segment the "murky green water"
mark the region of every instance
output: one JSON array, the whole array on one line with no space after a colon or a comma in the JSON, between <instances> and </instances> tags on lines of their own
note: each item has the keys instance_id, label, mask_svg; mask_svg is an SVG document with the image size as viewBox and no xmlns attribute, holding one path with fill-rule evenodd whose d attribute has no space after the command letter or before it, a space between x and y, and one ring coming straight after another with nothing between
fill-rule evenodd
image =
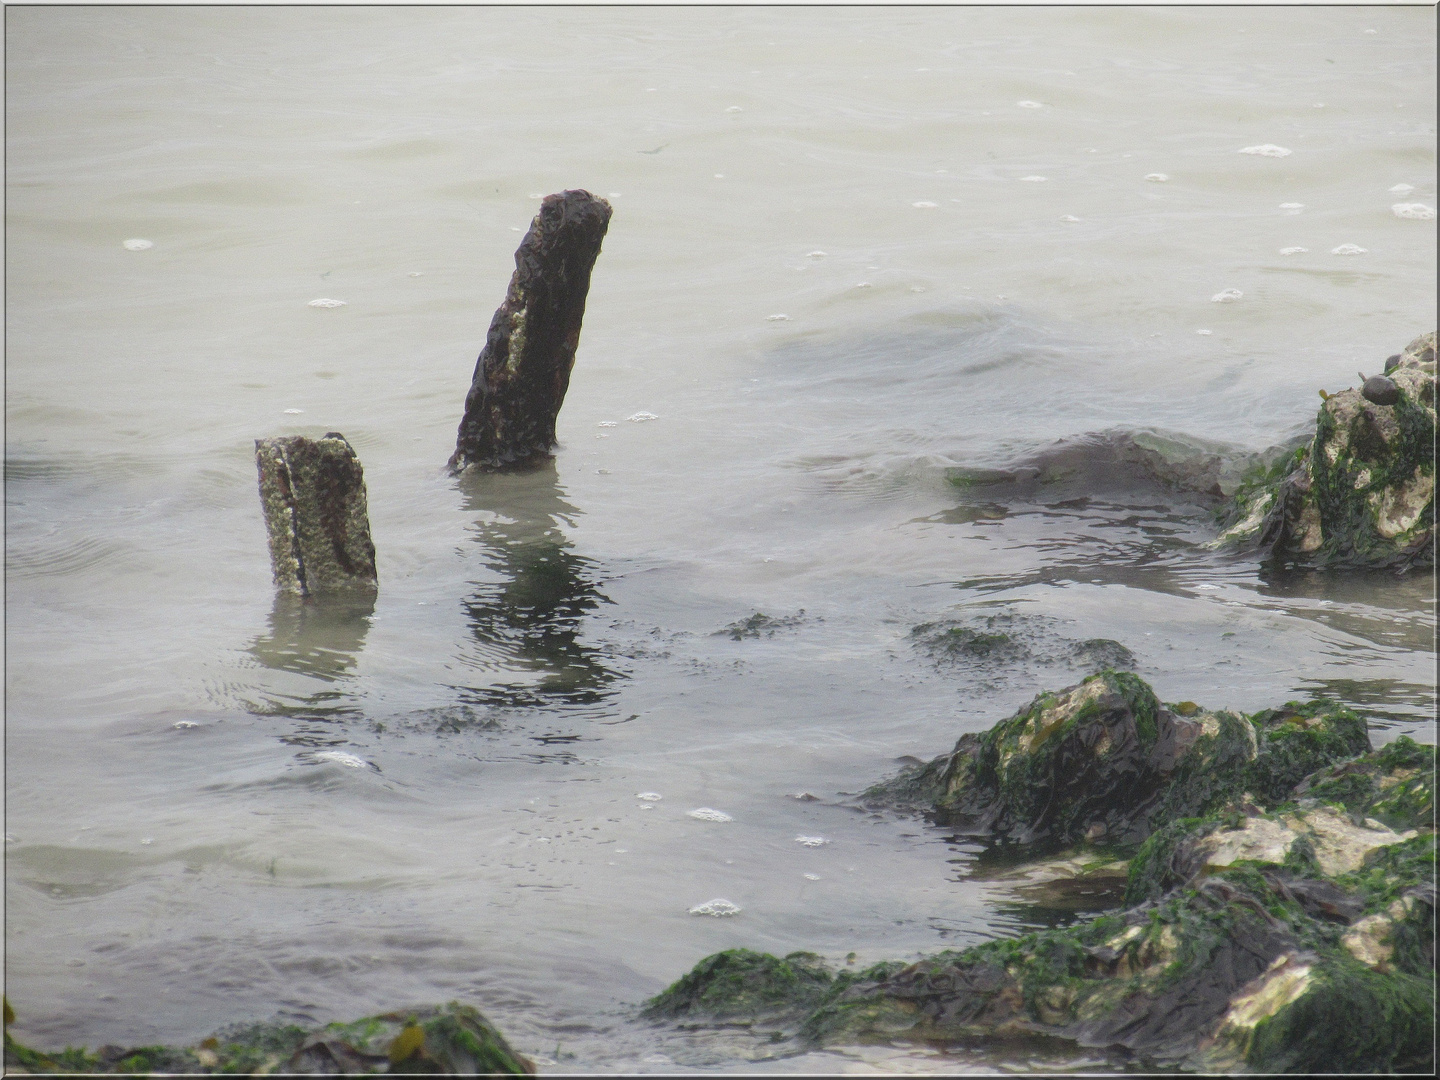
<instances>
[{"instance_id":1,"label":"murky green water","mask_svg":"<svg viewBox=\"0 0 1440 1080\"><path fill-rule=\"evenodd\" d=\"M1434 577L1279 578L1197 546L1214 535L1206 501L1118 468L1111 446L1140 438L1208 440L1232 463L1304 433L1319 402L1435 324L1434 224L1395 216L1394 203L1434 204L1433 9L54 9L7 9L7 993L35 1045L194 1040L227 1023L276 1015L326 1020L455 996L481 1007L523 1051L574 1070L742 1069L758 1047L742 1037L680 1035L635 1024L632 1009L708 953L731 946L877 960L973 943L1043 919L970 875L975 853L919 822L858 813L848 794L1086 674L1113 641L1164 697L1251 710L1323 690L1366 708L1377 738L1434 738ZM445 477L470 371L539 194L579 186L610 198L616 212L598 264L554 463L520 476ZM382 589L372 609L307 611L274 600L255 484L254 438L342 430L364 461ZM778 1070L983 1068L976 1056L876 1049L771 1063ZM936 650L934 627L1010 636L1007 650ZM720 896L743 909L728 920L687 914ZM1011 482L957 488L959 471Z\"/></svg>"}]
</instances>

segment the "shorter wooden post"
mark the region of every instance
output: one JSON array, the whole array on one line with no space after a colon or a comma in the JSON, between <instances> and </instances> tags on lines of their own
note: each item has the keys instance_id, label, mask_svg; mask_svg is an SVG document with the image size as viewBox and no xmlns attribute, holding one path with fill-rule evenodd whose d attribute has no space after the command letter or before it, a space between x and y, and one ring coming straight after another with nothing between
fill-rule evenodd
<instances>
[{"instance_id":1,"label":"shorter wooden post","mask_svg":"<svg viewBox=\"0 0 1440 1080\"><path fill-rule=\"evenodd\" d=\"M282 591L307 596L349 586L376 587L375 548L371 538L363 472L358 456L342 434L334 431L317 440L299 436L255 440L260 495L267 526L275 586Z\"/></svg>"}]
</instances>

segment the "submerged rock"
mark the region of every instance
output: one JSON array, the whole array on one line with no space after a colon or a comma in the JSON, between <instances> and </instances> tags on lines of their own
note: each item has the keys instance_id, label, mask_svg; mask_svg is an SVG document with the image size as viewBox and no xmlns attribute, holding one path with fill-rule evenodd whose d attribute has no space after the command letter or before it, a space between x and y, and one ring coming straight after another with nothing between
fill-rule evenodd
<instances>
[{"instance_id":1,"label":"submerged rock","mask_svg":"<svg viewBox=\"0 0 1440 1080\"><path fill-rule=\"evenodd\" d=\"M903 963L835 969L808 953L777 958L740 949L710 957L648 1005L649 1020L773 1026L771 1039L801 1051L819 1046L903 1039L930 1042L1054 1040L1107 1052L1125 1064L1214 1072L1429 1071L1434 1058L1435 749L1403 738L1372 752L1363 719L1331 703L1291 704L1251 715L1162 706L1136 677L1106 671L1062 692L1043 696L984 735L963 737L955 751L868 792L871 801L902 802L966 831L1031 842L1084 839L1100 823L1105 846L1032 861L990 877L1060 895L1072 883L1125 877L1124 909L1064 927Z\"/></svg>"},{"instance_id":2,"label":"submerged rock","mask_svg":"<svg viewBox=\"0 0 1440 1080\"><path fill-rule=\"evenodd\" d=\"M109 1073L372 1074L534 1075L534 1064L514 1052L495 1028L474 1008L453 1002L445 1006L434 1006L373 1016L348 1024L334 1023L313 1031L295 1025L263 1024L233 1027L188 1048L153 1046L128 1049L107 1046L94 1053L72 1047L54 1055L34 1051L13 1040L6 1030L4 1056L7 1072L56 1073Z\"/></svg>"},{"instance_id":3,"label":"submerged rock","mask_svg":"<svg viewBox=\"0 0 1440 1080\"><path fill-rule=\"evenodd\" d=\"M1386 375L1369 377L1361 389L1350 389L1328 396L1318 413L1314 440L1274 466L1253 471L1236 492L1224 514L1225 529L1211 546L1254 545L1284 563L1315 567L1407 569L1434 565L1435 491L1435 332L1412 341L1401 355L1386 362Z\"/></svg>"}]
</instances>

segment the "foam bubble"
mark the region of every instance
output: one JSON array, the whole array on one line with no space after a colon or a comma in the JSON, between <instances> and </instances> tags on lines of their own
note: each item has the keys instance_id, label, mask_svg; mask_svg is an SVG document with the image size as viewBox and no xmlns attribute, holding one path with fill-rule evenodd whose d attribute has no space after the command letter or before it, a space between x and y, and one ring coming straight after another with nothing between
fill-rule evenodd
<instances>
[{"instance_id":1,"label":"foam bubble","mask_svg":"<svg viewBox=\"0 0 1440 1080\"><path fill-rule=\"evenodd\" d=\"M1295 211L1303 210L1306 205L1302 203L1289 202L1285 203L1279 204L1279 208L1286 210Z\"/></svg>"},{"instance_id":2,"label":"foam bubble","mask_svg":"<svg viewBox=\"0 0 1440 1080\"><path fill-rule=\"evenodd\" d=\"M1075 223L1079 223L1082 219L1072 215L1065 215L1058 219L1064 222Z\"/></svg>"},{"instance_id":3,"label":"foam bubble","mask_svg":"<svg viewBox=\"0 0 1440 1080\"><path fill-rule=\"evenodd\" d=\"M309 302L308 306L315 308L331 309L346 306L347 302L340 300L325 298L319 298Z\"/></svg>"},{"instance_id":4,"label":"foam bubble","mask_svg":"<svg viewBox=\"0 0 1440 1080\"><path fill-rule=\"evenodd\" d=\"M728 112L740 112L744 110L740 106L732 105L725 110Z\"/></svg>"},{"instance_id":5,"label":"foam bubble","mask_svg":"<svg viewBox=\"0 0 1440 1080\"><path fill-rule=\"evenodd\" d=\"M856 284L855 288L871 288L872 284L869 282L862 282Z\"/></svg>"},{"instance_id":6,"label":"foam bubble","mask_svg":"<svg viewBox=\"0 0 1440 1080\"><path fill-rule=\"evenodd\" d=\"M731 816L721 811L708 807L701 807L689 812L687 815L698 820L713 822L729 822L734 820Z\"/></svg>"},{"instance_id":7,"label":"foam bubble","mask_svg":"<svg viewBox=\"0 0 1440 1080\"><path fill-rule=\"evenodd\" d=\"M813 881L818 881L822 879L819 875L811 873L806 873L802 875L806 880Z\"/></svg>"},{"instance_id":8,"label":"foam bubble","mask_svg":"<svg viewBox=\"0 0 1440 1080\"><path fill-rule=\"evenodd\" d=\"M818 801L819 797L808 791L801 791L790 796L798 801Z\"/></svg>"},{"instance_id":9,"label":"foam bubble","mask_svg":"<svg viewBox=\"0 0 1440 1080\"><path fill-rule=\"evenodd\" d=\"M823 251L817 250L809 253L807 257L812 258L819 258L826 257L826 253Z\"/></svg>"},{"instance_id":10,"label":"foam bubble","mask_svg":"<svg viewBox=\"0 0 1440 1080\"><path fill-rule=\"evenodd\" d=\"M653 792L636 793L636 798L645 802L656 802L661 801L663 797L661 794Z\"/></svg>"},{"instance_id":11,"label":"foam bubble","mask_svg":"<svg viewBox=\"0 0 1440 1080\"><path fill-rule=\"evenodd\" d=\"M1170 179L1168 175L1163 173L1152 173L1147 175L1143 178L1147 181L1161 183L1167 182Z\"/></svg>"},{"instance_id":12,"label":"foam bubble","mask_svg":"<svg viewBox=\"0 0 1440 1080\"><path fill-rule=\"evenodd\" d=\"M1280 249L1279 253L1283 255L1291 255L1301 253L1307 253L1309 249L1301 246L1293 246Z\"/></svg>"},{"instance_id":13,"label":"foam bubble","mask_svg":"<svg viewBox=\"0 0 1440 1080\"><path fill-rule=\"evenodd\" d=\"M598 426L602 428L612 428L618 426L618 422L612 421L599 421Z\"/></svg>"},{"instance_id":14,"label":"foam bubble","mask_svg":"<svg viewBox=\"0 0 1440 1080\"><path fill-rule=\"evenodd\" d=\"M738 914L742 909L737 905L727 899L717 898L695 906L689 909L689 914L699 916L726 917Z\"/></svg>"},{"instance_id":15,"label":"foam bubble","mask_svg":"<svg viewBox=\"0 0 1440 1080\"><path fill-rule=\"evenodd\" d=\"M1211 302L1222 303L1232 303L1242 298L1243 294L1240 290L1232 288L1223 290L1211 297Z\"/></svg>"},{"instance_id":16,"label":"foam bubble","mask_svg":"<svg viewBox=\"0 0 1440 1080\"><path fill-rule=\"evenodd\" d=\"M822 837L801 835L794 838L796 843L809 847L820 847L831 842Z\"/></svg>"},{"instance_id":17,"label":"foam bubble","mask_svg":"<svg viewBox=\"0 0 1440 1080\"><path fill-rule=\"evenodd\" d=\"M1389 193L1400 194L1407 194L1415 190L1414 186L1406 183L1399 183L1389 189Z\"/></svg>"},{"instance_id":18,"label":"foam bubble","mask_svg":"<svg viewBox=\"0 0 1440 1080\"><path fill-rule=\"evenodd\" d=\"M141 845L146 845L146 846L155 844L154 838L143 838L139 841Z\"/></svg>"},{"instance_id":19,"label":"foam bubble","mask_svg":"<svg viewBox=\"0 0 1440 1080\"><path fill-rule=\"evenodd\" d=\"M939 205L931 201L922 200L913 202L912 206L916 208L935 208Z\"/></svg>"},{"instance_id":20,"label":"foam bubble","mask_svg":"<svg viewBox=\"0 0 1440 1080\"><path fill-rule=\"evenodd\" d=\"M646 811L654 810L654 806L649 804L643 804L638 807L639 810Z\"/></svg>"},{"instance_id":21,"label":"foam bubble","mask_svg":"<svg viewBox=\"0 0 1440 1080\"><path fill-rule=\"evenodd\" d=\"M411 272L407 275L412 278L417 278L423 276L423 272L417 272Z\"/></svg>"},{"instance_id":22,"label":"foam bubble","mask_svg":"<svg viewBox=\"0 0 1440 1080\"><path fill-rule=\"evenodd\" d=\"M629 422L636 423L642 423L659 419L658 415L644 411L633 414L625 419Z\"/></svg>"},{"instance_id":23,"label":"foam bubble","mask_svg":"<svg viewBox=\"0 0 1440 1080\"><path fill-rule=\"evenodd\" d=\"M791 317L786 314L781 313L779 314L775 314L767 317L767 321L788 321Z\"/></svg>"},{"instance_id":24,"label":"foam bubble","mask_svg":"<svg viewBox=\"0 0 1440 1080\"><path fill-rule=\"evenodd\" d=\"M1420 203L1399 203L1392 205L1392 211L1396 217L1405 219L1420 220L1433 220L1436 215L1435 209Z\"/></svg>"},{"instance_id":25,"label":"foam bubble","mask_svg":"<svg viewBox=\"0 0 1440 1080\"><path fill-rule=\"evenodd\" d=\"M368 762L358 756L342 751L328 750L314 753L315 760L330 761L349 768L365 768L369 766Z\"/></svg>"},{"instance_id":26,"label":"foam bubble","mask_svg":"<svg viewBox=\"0 0 1440 1080\"><path fill-rule=\"evenodd\" d=\"M172 728L180 730L195 728L199 726L197 722L181 720L172 724Z\"/></svg>"},{"instance_id":27,"label":"foam bubble","mask_svg":"<svg viewBox=\"0 0 1440 1080\"><path fill-rule=\"evenodd\" d=\"M1024 100L1016 103L1018 107L1033 109L1038 109L1043 107L1042 103L1028 100Z\"/></svg>"},{"instance_id":28,"label":"foam bubble","mask_svg":"<svg viewBox=\"0 0 1440 1080\"><path fill-rule=\"evenodd\" d=\"M132 251L141 251L150 249L154 246L152 241L140 238L131 238L124 241L122 246L126 249Z\"/></svg>"},{"instance_id":29,"label":"foam bubble","mask_svg":"<svg viewBox=\"0 0 1440 1080\"><path fill-rule=\"evenodd\" d=\"M1367 253L1368 249L1352 244L1342 244L1332 249L1331 253L1335 255L1355 255Z\"/></svg>"},{"instance_id":30,"label":"foam bubble","mask_svg":"<svg viewBox=\"0 0 1440 1080\"><path fill-rule=\"evenodd\" d=\"M1195 332L1197 335L1208 336L1212 335L1212 331L1207 329L1197 329Z\"/></svg>"},{"instance_id":31,"label":"foam bubble","mask_svg":"<svg viewBox=\"0 0 1440 1080\"><path fill-rule=\"evenodd\" d=\"M1280 158L1291 156L1292 150L1273 144L1267 143L1242 149L1237 152L1244 154Z\"/></svg>"},{"instance_id":32,"label":"foam bubble","mask_svg":"<svg viewBox=\"0 0 1440 1080\"><path fill-rule=\"evenodd\" d=\"M1020 178L1020 182L1045 182L1048 178L1043 176L1033 175Z\"/></svg>"}]
</instances>

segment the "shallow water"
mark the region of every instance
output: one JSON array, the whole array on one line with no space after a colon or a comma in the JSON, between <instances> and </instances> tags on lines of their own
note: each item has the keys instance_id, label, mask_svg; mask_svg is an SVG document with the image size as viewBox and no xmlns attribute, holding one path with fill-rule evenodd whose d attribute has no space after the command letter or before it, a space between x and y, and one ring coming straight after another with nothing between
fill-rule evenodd
<instances>
[{"instance_id":1,"label":"shallow water","mask_svg":"<svg viewBox=\"0 0 1440 1080\"><path fill-rule=\"evenodd\" d=\"M478 1005L523 1051L569 1070L741 1069L765 1047L737 1034L677 1034L636 1023L633 1008L710 952L734 946L869 962L973 943L1050 920L972 875L976 851L919 822L857 812L847 795L1086 674L1114 641L1163 697L1250 710L1325 691L1365 709L1377 740L1434 737L1434 576L1281 577L1206 550L1213 501L1117 466L1116 445L1184 445L1233 469L1307 431L1322 389L1340 390L1436 323L1434 223L1395 216L1392 203L1434 204L1433 9L27 9L7 9L7 993L35 1045L193 1041L228 1023L280 1015L321 1021L453 997ZM445 477L470 371L539 194L579 185L614 203L553 463L519 475ZM374 607L307 609L274 600L255 485L254 438L342 430L364 461L382 587ZM982 1070L978 1054L876 1048L769 1062L771 1070ZM1004 656L935 650L934 628L1011 633ZM729 919L688 914L718 897L742 908Z\"/></svg>"}]
</instances>

